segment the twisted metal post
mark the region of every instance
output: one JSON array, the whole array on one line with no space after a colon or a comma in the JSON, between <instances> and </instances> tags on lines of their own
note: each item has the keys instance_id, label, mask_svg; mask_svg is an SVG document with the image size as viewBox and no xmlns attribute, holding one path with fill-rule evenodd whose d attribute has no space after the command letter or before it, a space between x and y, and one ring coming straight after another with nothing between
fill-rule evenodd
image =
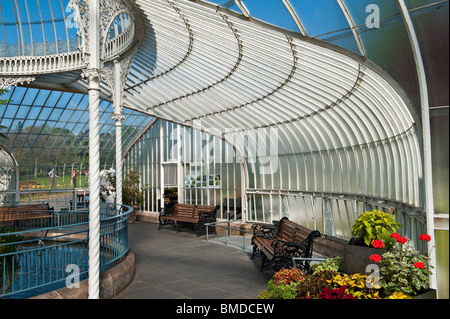
<instances>
[{"instance_id":1,"label":"twisted metal post","mask_svg":"<svg viewBox=\"0 0 450 319\"><path fill-rule=\"evenodd\" d=\"M92 71L89 75L89 172L90 176L89 191L90 196L89 209L89 299L98 299L99 295L99 277L100 233L100 175L99 136L99 75Z\"/></svg>"},{"instance_id":2,"label":"twisted metal post","mask_svg":"<svg viewBox=\"0 0 450 319\"><path fill-rule=\"evenodd\" d=\"M112 117L115 121L115 129L116 151L116 203L120 206L122 203L122 178L123 174L122 169L122 121L124 118L121 107L122 87L121 79L122 77L122 69L121 62L115 59L114 64L114 88L113 88L115 92L114 97L114 113Z\"/></svg>"},{"instance_id":3,"label":"twisted metal post","mask_svg":"<svg viewBox=\"0 0 450 319\"><path fill-rule=\"evenodd\" d=\"M116 203L121 206L122 203L122 174L123 176L122 167L122 121L124 117L122 114L115 114L112 116L115 121L115 130L116 137L115 135L116 143Z\"/></svg>"},{"instance_id":4,"label":"twisted metal post","mask_svg":"<svg viewBox=\"0 0 450 319\"><path fill-rule=\"evenodd\" d=\"M88 76L89 106L89 171L90 177L89 192L90 196L89 211L89 262L88 299L99 299L100 273L100 167L99 134L100 72L100 49L99 45L100 41L99 35L100 27L100 10L98 0L89 0L89 69L84 73Z\"/></svg>"}]
</instances>

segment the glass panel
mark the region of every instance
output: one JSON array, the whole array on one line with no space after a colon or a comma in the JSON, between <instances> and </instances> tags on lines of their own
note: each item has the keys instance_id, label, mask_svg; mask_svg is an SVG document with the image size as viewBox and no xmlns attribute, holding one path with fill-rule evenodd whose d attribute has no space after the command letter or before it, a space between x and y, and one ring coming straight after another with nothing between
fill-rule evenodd
<instances>
[{"instance_id":1,"label":"glass panel","mask_svg":"<svg viewBox=\"0 0 450 319\"><path fill-rule=\"evenodd\" d=\"M369 6L374 5L373 0L363 0L359 1L343 0L355 24L358 26L357 31L359 34L368 58L386 71L399 83L412 99L418 111L419 102L417 76L414 66L415 64L411 49L411 45L398 7L395 1L385 0L378 1L375 8L379 8L380 24L379 28L366 24L366 20L372 21L370 16L376 17L376 11L371 11Z\"/></svg>"},{"instance_id":2,"label":"glass panel","mask_svg":"<svg viewBox=\"0 0 450 319\"><path fill-rule=\"evenodd\" d=\"M308 36L315 37L328 33L338 31L336 30L348 29L349 27L348 23L344 15L337 2L338 1L321 0L323 1L294 0L290 0L291 5L295 10L303 25L307 32Z\"/></svg>"},{"instance_id":3,"label":"glass panel","mask_svg":"<svg viewBox=\"0 0 450 319\"><path fill-rule=\"evenodd\" d=\"M243 2L249 11L251 16L253 17L288 30L299 32L299 30L292 17L281 0L243 0Z\"/></svg>"},{"instance_id":4,"label":"glass panel","mask_svg":"<svg viewBox=\"0 0 450 319\"><path fill-rule=\"evenodd\" d=\"M205 1L208 2L216 4L234 11L240 13L242 13L238 6L235 4L234 0L227 0L229 1L221 0L209 0Z\"/></svg>"}]
</instances>

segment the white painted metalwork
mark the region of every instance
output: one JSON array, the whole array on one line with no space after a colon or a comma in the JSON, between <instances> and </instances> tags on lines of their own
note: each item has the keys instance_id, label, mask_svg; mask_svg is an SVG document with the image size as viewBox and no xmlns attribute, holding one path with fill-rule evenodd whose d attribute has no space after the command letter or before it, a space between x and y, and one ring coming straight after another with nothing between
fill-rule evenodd
<instances>
[{"instance_id":1,"label":"white painted metalwork","mask_svg":"<svg viewBox=\"0 0 450 319\"><path fill-rule=\"evenodd\" d=\"M239 8L245 16L249 18L250 16L251 18L251 15L249 11L245 5L242 1L243 0L234 0L234 1Z\"/></svg>"},{"instance_id":2,"label":"white painted metalwork","mask_svg":"<svg viewBox=\"0 0 450 319\"><path fill-rule=\"evenodd\" d=\"M297 14L293 8L289 0L282 0L287 9L295 22L302 35L306 36L307 34L306 30Z\"/></svg>"},{"instance_id":3,"label":"white painted metalwork","mask_svg":"<svg viewBox=\"0 0 450 319\"><path fill-rule=\"evenodd\" d=\"M359 49L361 55L364 56L366 55L363 43L362 42L352 17L348 11L348 10L343 0L337 0L337 1L343 12L349 24Z\"/></svg>"},{"instance_id":4,"label":"white painted metalwork","mask_svg":"<svg viewBox=\"0 0 450 319\"><path fill-rule=\"evenodd\" d=\"M32 75L52 73L72 71L84 68L85 66L81 52L76 51L67 53L51 55L41 56L6 57L0 58L0 76L17 76Z\"/></svg>"},{"instance_id":5,"label":"white painted metalwork","mask_svg":"<svg viewBox=\"0 0 450 319\"><path fill-rule=\"evenodd\" d=\"M100 23L100 10L97 0L89 0L89 11L88 15L89 21L89 70L86 71L89 84L89 170L90 178L89 191L90 195L89 214L89 266L88 295L89 299L99 299L100 256L100 177L99 136L99 116L100 66L100 41L99 37Z\"/></svg>"},{"instance_id":6,"label":"white painted metalwork","mask_svg":"<svg viewBox=\"0 0 450 319\"><path fill-rule=\"evenodd\" d=\"M421 109L423 148L424 176L425 210L427 214L427 233L430 235L431 239L428 244L429 250L432 252L430 264L436 269L436 251L432 249L435 245L434 224L434 211L432 179L431 136L428 89L426 76L421 52L419 44L413 24L407 8L403 0L396 0L404 20L413 51L419 82L421 105ZM430 281L430 285L433 289L437 287L437 279L436 272L432 273Z\"/></svg>"}]
</instances>

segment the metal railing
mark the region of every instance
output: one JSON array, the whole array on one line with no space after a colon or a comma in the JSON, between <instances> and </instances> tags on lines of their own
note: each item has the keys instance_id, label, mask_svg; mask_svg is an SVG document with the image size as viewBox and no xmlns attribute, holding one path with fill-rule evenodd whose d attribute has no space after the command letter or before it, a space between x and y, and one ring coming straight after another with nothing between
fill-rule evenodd
<instances>
[{"instance_id":1,"label":"metal railing","mask_svg":"<svg viewBox=\"0 0 450 319\"><path fill-rule=\"evenodd\" d=\"M64 71L69 71L81 69L85 66L83 58L83 54L79 51L75 51L73 52L41 56L4 57L0 58L0 75L10 76L31 75L53 73Z\"/></svg>"},{"instance_id":2,"label":"metal railing","mask_svg":"<svg viewBox=\"0 0 450 319\"><path fill-rule=\"evenodd\" d=\"M401 235L410 239L416 249L421 249L419 235L426 232L426 214L423 208L400 202L395 200L373 196L341 193L276 190L247 190L249 212L247 222L261 222L270 223L285 216L294 221L310 229L316 229L324 234L345 239L350 239L352 226L358 217L366 211L377 209L393 215L402 226L398 231ZM269 207L262 206L259 210L255 208L258 202L269 203Z\"/></svg>"},{"instance_id":3,"label":"metal railing","mask_svg":"<svg viewBox=\"0 0 450 319\"><path fill-rule=\"evenodd\" d=\"M70 202L66 208L52 211L51 217L46 217L46 222L26 224L22 222L16 224L10 221L3 223L0 219L0 298L28 298L66 286L75 284L87 278L88 272L89 214L88 207L84 208L70 209ZM130 206L104 203L101 207L100 216L100 272L108 269L124 256L129 251L128 236L128 216L133 210ZM42 227L34 228L29 225L39 225Z\"/></svg>"},{"instance_id":4,"label":"metal railing","mask_svg":"<svg viewBox=\"0 0 450 319\"><path fill-rule=\"evenodd\" d=\"M210 223L205 223L206 229L206 241L209 241L209 227L224 228L225 230L225 245L229 245L229 240L232 236L232 230L237 231L243 234L242 236L240 235L233 236L236 237L242 237L242 239L243 243L241 248L245 251L247 250L247 243L246 245L247 234L250 234L250 239L254 232L243 229L234 227L231 226L232 221L230 220L226 220L224 221L218 221Z\"/></svg>"}]
</instances>

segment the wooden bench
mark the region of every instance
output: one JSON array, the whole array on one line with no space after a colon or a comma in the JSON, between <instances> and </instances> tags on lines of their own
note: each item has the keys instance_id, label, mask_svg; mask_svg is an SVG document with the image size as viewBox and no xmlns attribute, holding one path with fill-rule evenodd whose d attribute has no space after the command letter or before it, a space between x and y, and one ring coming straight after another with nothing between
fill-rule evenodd
<instances>
[{"instance_id":1,"label":"wooden bench","mask_svg":"<svg viewBox=\"0 0 450 319\"><path fill-rule=\"evenodd\" d=\"M275 272L283 268L289 268L293 266L292 257L311 258L313 251L313 239L321 237L321 233L316 230L311 230L305 227L295 223L285 217L272 225L252 224L253 236L251 242L253 246L252 260L258 252L262 254L262 263L260 271L262 271L265 266L270 263ZM310 261L305 260L297 263L297 268L301 268L303 271L308 272L310 265Z\"/></svg>"},{"instance_id":2,"label":"wooden bench","mask_svg":"<svg viewBox=\"0 0 450 319\"><path fill-rule=\"evenodd\" d=\"M206 229L205 223L210 223L216 221L216 214L220 206L199 205L191 204L182 204L176 203L173 207L169 208L161 208L159 215L159 229L166 225L174 225L178 233L180 228L187 224L192 225L194 229L197 228L198 235L200 235L202 231ZM215 232L215 228L213 228L213 232Z\"/></svg>"},{"instance_id":3,"label":"wooden bench","mask_svg":"<svg viewBox=\"0 0 450 319\"><path fill-rule=\"evenodd\" d=\"M0 224L4 224L13 226L30 228L37 227L45 227L50 225L53 214L54 209L50 207L48 203L43 203L39 204L31 204L12 206L8 206L0 207Z\"/></svg>"}]
</instances>

